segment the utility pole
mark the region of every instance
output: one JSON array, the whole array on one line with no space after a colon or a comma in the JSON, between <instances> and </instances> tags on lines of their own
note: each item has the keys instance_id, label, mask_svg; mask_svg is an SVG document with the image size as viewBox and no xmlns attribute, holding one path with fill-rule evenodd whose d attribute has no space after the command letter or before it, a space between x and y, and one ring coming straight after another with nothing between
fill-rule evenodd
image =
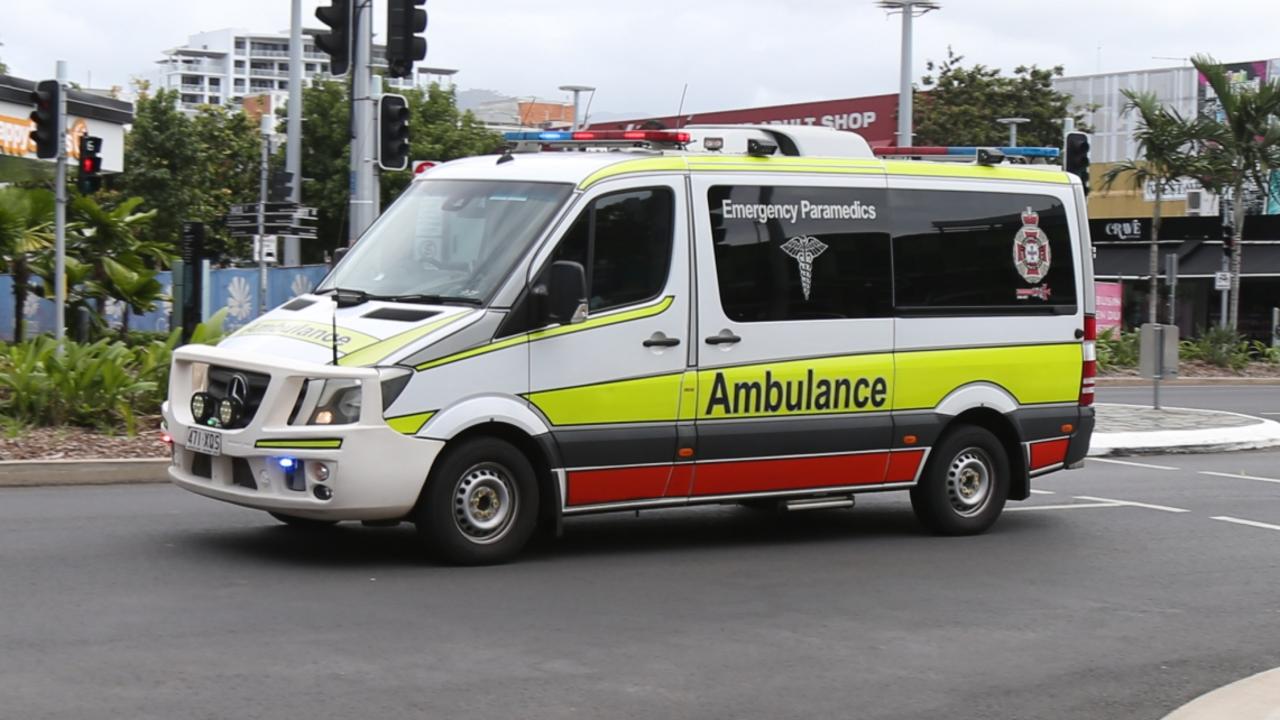
<instances>
[{"instance_id":1,"label":"utility pole","mask_svg":"<svg viewBox=\"0 0 1280 720\"><path fill-rule=\"evenodd\" d=\"M65 339L65 310L67 291L65 262L66 248L65 238L66 228L66 207L67 203L66 182L67 148L66 128L67 62L60 60L56 64L56 80L60 89L58 93L58 106L56 110L56 137L58 152L56 160L55 201L55 338L60 347ZM17 313L23 312L23 308L15 308Z\"/></svg>"},{"instance_id":2,"label":"utility pole","mask_svg":"<svg viewBox=\"0 0 1280 720\"><path fill-rule=\"evenodd\" d=\"M286 149L286 171L292 174L291 194L288 200L296 204L301 204L301 124L302 120L303 44L302 37L301 0L292 0L289 57L289 92ZM283 264L289 266L301 265L300 239L296 237L285 237L283 251Z\"/></svg>"},{"instance_id":3,"label":"utility pole","mask_svg":"<svg viewBox=\"0 0 1280 720\"><path fill-rule=\"evenodd\" d=\"M889 11L889 15L899 11L902 16L902 28L897 143L898 147L908 147L912 146L913 126L913 103L912 88L913 62L912 58L913 22L914 17L941 8L940 4L934 0L878 0L878 6Z\"/></svg>"},{"instance_id":4,"label":"utility pole","mask_svg":"<svg viewBox=\"0 0 1280 720\"><path fill-rule=\"evenodd\" d=\"M377 181L374 165L376 158L373 151L375 138L374 113L374 100L371 94L372 18L371 0L356 0L353 11L352 30L353 34L351 66L352 78L352 131L350 171L349 237L347 245L353 245L358 238L372 223L376 216L374 188Z\"/></svg>"},{"instance_id":5,"label":"utility pole","mask_svg":"<svg viewBox=\"0 0 1280 720\"><path fill-rule=\"evenodd\" d=\"M260 119L260 130L262 138L260 177L260 193L257 216L257 232L259 283L259 290L256 315L260 317L264 314L268 289L268 277L266 261L265 210L268 197L268 169L272 120L268 113L263 113Z\"/></svg>"},{"instance_id":6,"label":"utility pole","mask_svg":"<svg viewBox=\"0 0 1280 720\"><path fill-rule=\"evenodd\" d=\"M1031 119L1019 117L1009 117L1007 118L999 118L997 122L1008 125L1009 129L1009 147L1017 147L1018 125L1030 122Z\"/></svg>"},{"instance_id":7,"label":"utility pole","mask_svg":"<svg viewBox=\"0 0 1280 720\"><path fill-rule=\"evenodd\" d=\"M573 119L570 130L573 131L580 129L579 99L582 92L594 92L595 88L590 86L580 85L564 85L559 87L560 91L573 92Z\"/></svg>"}]
</instances>

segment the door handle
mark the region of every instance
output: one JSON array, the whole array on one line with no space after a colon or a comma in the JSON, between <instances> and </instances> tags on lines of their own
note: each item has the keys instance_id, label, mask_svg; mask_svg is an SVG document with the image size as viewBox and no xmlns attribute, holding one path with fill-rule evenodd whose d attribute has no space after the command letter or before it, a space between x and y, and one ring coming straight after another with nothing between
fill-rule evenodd
<instances>
[{"instance_id":1,"label":"door handle","mask_svg":"<svg viewBox=\"0 0 1280 720\"><path fill-rule=\"evenodd\" d=\"M651 337L643 341L643 347L674 347L680 345L680 339L666 336L660 332L655 332Z\"/></svg>"},{"instance_id":2,"label":"door handle","mask_svg":"<svg viewBox=\"0 0 1280 720\"><path fill-rule=\"evenodd\" d=\"M740 337L726 329L721 331L721 333L705 338L705 342L711 345L732 344L742 341Z\"/></svg>"}]
</instances>

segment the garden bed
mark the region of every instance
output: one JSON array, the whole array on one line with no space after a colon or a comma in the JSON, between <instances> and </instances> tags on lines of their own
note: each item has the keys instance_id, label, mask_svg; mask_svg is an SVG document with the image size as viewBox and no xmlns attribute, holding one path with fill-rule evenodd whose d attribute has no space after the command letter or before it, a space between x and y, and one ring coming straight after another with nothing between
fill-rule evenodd
<instances>
[{"instance_id":1,"label":"garden bed","mask_svg":"<svg viewBox=\"0 0 1280 720\"><path fill-rule=\"evenodd\" d=\"M1280 378L1280 365L1268 362L1250 362L1238 370L1203 361L1193 360L1181 360L1179 364L1178 378L1220 378L1229 377L1252 378ZM1108 378L1125 377L1140 377L1137 367L1111 367L1100 372L1100 376Z\"/></svg>"},{"instance_id":2,"label":"garden bed","mask_svg":"<svg viewBox=\"0 0 1280 720\"><path fill-rule=\"evenodd\" d=\"M159 430L141 432L133 438L123 434L108 434L84 428L63 427L59 428L30 428L21 430L14 434L0 435L0 460L44 460L113 459L161 459L169 457L169 448L162 442ZM146 422L145 427L158 427L158 422Z\"/></svg>"}]
</instances>

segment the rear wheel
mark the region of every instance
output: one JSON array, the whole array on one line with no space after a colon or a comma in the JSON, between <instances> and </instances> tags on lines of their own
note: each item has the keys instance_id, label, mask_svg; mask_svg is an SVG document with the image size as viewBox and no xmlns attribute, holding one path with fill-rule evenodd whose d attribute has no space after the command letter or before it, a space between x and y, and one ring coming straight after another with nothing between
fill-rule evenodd
<instances>
[{"instance_id":1,"label":"rear wheel","mask_svg":"<svg viewBox=\"0 0 1280 720\"><path fill-rule=\"evenodd\" d=\"M288 515L272 511L268 511L271 516L288 526L301 529L320 529L334 526L338 522L335 520L319 520Z\"/></svg>"},{"instance_id":2,"label":"rear wheel","mask_svg":"<svg viewBox=\"0 0 1280 720\"><path fill-rule=\"evenodd\" d=\"M500 563L510 560L527 544L537 525L539 498L534 469L523 453L511 444L496 438L478 436L449 449L432 472L414 515L418 530L433 552L447 562L471 565Z\"/></svg>"},{"instance_id":3,"label":"rear wheel","mask_svg":"<svg viewBox=\"0 0 1280 720\"><path fill-rule=\"evenodd\" d=\"M993 433L979 426L963 425L948 433L934 449L920 483L911 490L912 507L921 523L932 532L945 535L965 535L982 533L991 527L1002 511L1007 498L1010 481L1010 463L1003 446Z\"/></svg>"}]
</instances>

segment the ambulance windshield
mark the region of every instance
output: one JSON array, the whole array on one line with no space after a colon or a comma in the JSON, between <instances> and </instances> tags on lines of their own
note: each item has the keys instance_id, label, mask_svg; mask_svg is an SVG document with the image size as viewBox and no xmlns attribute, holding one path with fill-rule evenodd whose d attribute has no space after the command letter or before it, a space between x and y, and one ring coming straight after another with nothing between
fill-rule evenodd
<instances>
[{"instance_id":1,"label":"ambulance windshield","mask_svg":"<svg viewBox=\"0 0 1280 720\"><path fill-rule=\"evenodd\" d=\"M387 210L318 287L317 292L340 290L356 292L373 299L476 304L486 303L518 259L538 237L572 191L571 185L504 181L426 180L412 183L402 196Z\"/></svg>"}]
</instances>

